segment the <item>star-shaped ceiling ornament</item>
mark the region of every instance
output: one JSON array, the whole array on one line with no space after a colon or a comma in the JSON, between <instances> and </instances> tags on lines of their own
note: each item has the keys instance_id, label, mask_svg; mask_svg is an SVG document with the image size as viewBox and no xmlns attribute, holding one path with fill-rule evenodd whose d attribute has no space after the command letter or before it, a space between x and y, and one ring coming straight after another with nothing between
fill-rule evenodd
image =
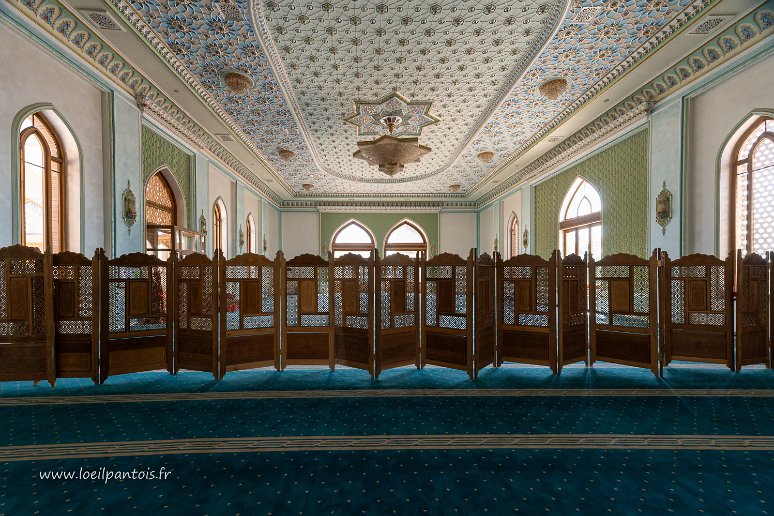
<instances>
[{"instance_id":1,"label":"star-shaped ceiling ornament","mask_svg":"<svg viewBox=\"0 0 774 516\"><path fill-rule=\"evenodd\" d=\"M395 90L388 95L375 101L355 100L355 114L345 119L346 122L357 126L357 136L380 135L387 131L394 136L419 137L423 128L441 121L437 117L429 113L432 103L431 101L410 101Z\"/></svg>"}]
</instances>

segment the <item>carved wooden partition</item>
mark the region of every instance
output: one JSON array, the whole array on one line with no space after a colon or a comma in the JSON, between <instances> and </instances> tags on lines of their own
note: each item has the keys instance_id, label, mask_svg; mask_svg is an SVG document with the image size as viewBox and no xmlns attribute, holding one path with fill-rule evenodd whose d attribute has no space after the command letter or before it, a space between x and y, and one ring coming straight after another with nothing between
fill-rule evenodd
<instances>
[{"instance_id":1,"label":"carved wooden partition","mask_svg":"<svg viewBox=\"0 0 774 516\"><path fill-rule=\"evenodd\" d=\"M51 385L55 385L56 374L54 358L53 319L51 310L52 300L51 255L42 253L35 248L14 245L0 249L0 380L48 380Z\"/></svg>"},{"instance_id":2,"label":"carved wooden partition","mask_svg":"<svg viewBox=\"0 0 774 516\"><path fill-rule=\"evenodd\" d=\"M374 349L373 304L374 288L373 284L374 272L374 255L373 251L368 259L351 252L330 260L330 270L329 277L332 278L334 347L335 363L366 370L374 377Z\"/></svg>"},{"instance_id":3,"label":"carved wooden partition","mask_svg":"<svg viewBox=\"0 0 774 516\"><path fill-rule=\"evenodd\" d=\"M54 254L52 258L54 338L56 378L91 378L95 383L99 383L99 300L100 268L99 261L104 254L103 249L97 249L94 258L90 259L80 253L64 252Z\"/></svg>"},{"instance_id":4,"label":"carved wooden partition","mask_svg":"<svg viewBox=\"0 0 774 516\"><path fill-rule=\"evenodd\" d=\"M301 364L327 364L332 370L335 366L333 331L330 318L330 308L332 304L332 296L329 284L329 262L321 257L309 254L304 254L281 263L281 290L284 294L283 301L281 366L283 370L286 365Z\"/></svg>"},{"instance_id":5,"label":"carved wooden partition","mask_svg":"<svg viewBox=\"0 0 774 516\"><path fill-rule=\"evenodd\" d=\"M279 305L279 274L282 257L280 252L273 261L262 255L246 253L225 261L220 260L221 352L221 377L227 372L273 365L276 369L280 369L280 352L277 315L276 310Z\"/></svg>"},{"instance_id":6,"label":"carved wooden partition","mask_svg":"<svg viewBox=\"0 0 774 516\"><path fill-rule=\"evenodd\" d=\"M662 275L663 280L660 291L663 317L662 355L663 365L668 365L673 359L726 364L730 369L734 369L734 335L732 301L731 297L734 277L732 255L725 260L710 255L691 254L672 261L665 251L662 255L663 266Z\"/></svg>"},{"instance_id":7,"label":"carved wooden partition","mask_svg":"<svg viewBox=\"0 0 774 516\"><path fill-rule=\"evenodd\" d=\"M398 252L381 260L377 254L375 271L376 279L376 313L375 376L379 375L382 370L412 364L420 367L420 327L419 296L420 288L419 259L413 259Z\"/></svg>"},{"instance_id":8,"label":"carved wooden partition","mask_svg":"<svg viewBox=\"0 0 774 516\"><path fill-rule=\"evenodd\" d=\"M479 371L488 365L495 364L496 356L497 328L496 291L496 266L499 259L499 253L494 252L494 258L485 253L477 257L475 263L475 292L474 296L475 308L475 376L477 376Z\"/></svg>"},{"instance_id":9,"label":"carved wooden partition","mask_svg":"<svg viewBox=\"0 0 774 516\"><path fill-rule=\"evenodd\" d=\"M470 255L466 260L455 254L444 253L422 263L422 272L424 279L424 296L422 334L423 350L421 364L423 368L426 363L467 371L470 377L474 378L473 363L473 290L475 250L471 249Z\"/></svg>"},{"instance_id":10,"label":"carved wooden partition","mask_svg":"<svg viewBox=\"0 0 774 516\"><path fill-rule=\"evenodd\" d=\"M769 327L770 322L768 277L770 264L768 260L755 253L750 253L743 257L738 250L737 259L736 331L736 356L735 371L739 372L742 366L762 363L771 366Z\"/></svg>"},{"instance_id":11,"label":"carved wooden partition","mask_svg":"<svg viewBox=\"0 0 774 516\"><path fill-rule=\"evenodd\" d=\"M101 257L102 294L100 384L110 375L162 369L172 372L172 336L170 314L174 313L174 296L169 296L171 281L171 258L165 262L154 256L141 253L131 253L112 260Z\"/></svg>"},{"instance_id":12,"label":"carved wooden partition","mask_svg":"<svg viewBox=\"0 0 774 516\"><path fill-rule=\"evenodd\" d=\"M587 261L575 254L571 254L558 262L558 277L557 281L558 299L557 339L558 343L557 369L559 373L564 365L582 361L588 364L587 286Z\"/></svg>"},{"instance_id":13,"label":"carved wooden partition","mask_svg":"<svg viewBox=\"0 0 774 516\"><path fill-rule=\"evenodd\" d=\"M499 269L499 344L500 348L499 363L506 361L549 366L553 372L557 372L556 311L556 262L558 252L554 251L549 261L534 255L521 254L499 263Z\"/></svg>"},{"instance_id":14,"label":"carved wooden partition","mask_svg":"<svg viewBox=\"0 0 774 516\"><path fill-rule=\"evenodd\" d=\"M658 257L656 250L649 260L626 254L617 254L606 257L597 262L589 258L590 310L590 363L600 360L627 365L648 368L658 376L659 370L657 334L658 330L657 297L657 277Z\"/></svg>"},{"instance_id":15,"label":"carved wooden partition","mask_svg":"<svg viewBox=\"0 0 774 516\"><path fill-rule=\"evenodd\" d=\"M218 273L217 262L202 254L192 253L181 259L173 258L174 280L172 284L176 308L174 315L174 368L175 374L181 369L210 372L217 378L220 377L218 366Z\"/></svg>"}]
</instances>

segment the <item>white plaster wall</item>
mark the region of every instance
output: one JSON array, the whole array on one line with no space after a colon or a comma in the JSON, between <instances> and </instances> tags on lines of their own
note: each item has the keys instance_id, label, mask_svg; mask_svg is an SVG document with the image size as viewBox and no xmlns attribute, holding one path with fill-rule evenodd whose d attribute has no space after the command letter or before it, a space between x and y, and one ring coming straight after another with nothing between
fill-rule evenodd
<instances>
[{"instance_id":1,"label":"white plaster wall","mask_svg":"<svg viewBox=\"0 0 774 516\"><path fill-rule=\"evenodd\" d=\"M266 256L270 258L274 257L280 247L280 237L279 228L280 214L278 210L268 203L264 203L264 229L266 238L267 246ZM319 240L319 235L318 239L314 241L316 248L316 245Z\"/></svg>"},{"instance_id":2,"label":"white plaster wall","mask_svg":"<svg viewBox=\"0 0 774 516\"><path fill-rule=\"evenodd\" d=\"M6 223L0 225L0 247L20 242L21 230L18 225L18 214L14 213L13 204L19 192L13 189L19 180L10 176L16 167L12 162L11 141L12 123L17 114L26 107L39 103L50 103L71 127L75 137L81 144L83 153L81 217L89 216L83 225L80 220L68 220L67 223L83 227L83 233L67 242L71 251L83 251L92 256L95 247L103 247L105 243L103 201L102 92L90 83L49 55L18 35L5 25L0 24L0 123L0 211ZM24 49L23 59L19 58L19 49Z\"/></svg>"},{"instance_id":3,"label":"white plaster wall","mask_svg":"<svg viewBox=\"0 0 774 516\"><path fill-rule=\"evenodd\" d=\"M315 254L319 254L318 246L320 241L320 214L316 211L282 211L282 249L284 254L287 259L306 253Z\"/></svg>"},{"instance_id":4,"label":"white plaster wall","mask_svg":"<svg viewBox=\"0 0 774 516\"><path fill-rule=\"evenodd\" d=\"M233 179L210 162L209 168L208 179L209 184L208 193L210 203L209 210L204 212L208 222L208 236L207 240L208 254L211 255L214 251L212 236L213 209L215 201L220 197L222 199L226 208L228 219L228 251L223 253L230 257L236 256L238 224L236 220L236 183Z\"/></svg>"},{"instance_id":5,"label":"white plaster wall","mask_svg":"<svg viewBox=\"0 0 774 516\"><path fill-rule=\"evenodd\" d=\"M494 248L494 240L497 235L497 229L495 223L495 215L496 205L494 205L481 211L479 221L479 247L478 252L482 253L486 252L492 255Z\"/></svg>"},{"instance_id":6,"label":"white plaster wall","mask_svg":"<svg viewBox=\"0 0 774 516\"><path fill-rule=\"evenodd\" d=\"M463 257L467 257L471 248L476 247L477 243L477 217L475 212L445 212L441 211L439 215L439 253L447 252L457 254Z\"/></svg>"},{"instance_id":7,"label":"white plaster wall","mask_svg":"<svg viewBox=\"0 0 774 516\"><path fill-rule=\"evenodd\" d=\"M244 195L244 210L243 208L244 218L241 222L245 230L245 235L247 231L247 216L252 213L255 223L255 253L262 254L262 199L249 190L245 190ZM245 252L247 252L248 248L245 248Z\"/></svg>"},{"instance_id":8,"label":"white plaster wall","mask_svg":"<svg viewBox=\"0 0 774 516\"><path fill-rule=\"evenodd\" d=\"M673 257L681 256L682 197L681 168L683 145L683 98L681 97L665 104L657 106L649 119L649 174L648 221L649 227L648 250L658 247L667 252ZM656 198L665 185L672 194L672 219L664 230L655 220Z\"/></svg>"},{"instance_id":9,"label":"white plaster wall","mask_svg":"<svg viewBox=\"0 0 774 516\"><path fill-rule=\"evenodd\" d=\"M769 56L742 70L690 99L687 126L687 143L684 192L684 254L698 252L716 254L719 248L718 236L720 224L729 224L726 220L718 220L719 188L717 174L718 157L725 140L751 111L763 108L774 109L774 54Z\"/></svg>"}]
</instances>

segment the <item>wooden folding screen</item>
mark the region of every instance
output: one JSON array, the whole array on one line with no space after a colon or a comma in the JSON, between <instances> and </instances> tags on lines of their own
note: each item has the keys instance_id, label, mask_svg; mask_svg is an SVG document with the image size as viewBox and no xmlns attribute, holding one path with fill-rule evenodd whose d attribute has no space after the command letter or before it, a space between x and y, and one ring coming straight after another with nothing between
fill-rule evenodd
<instances>
[{"instance_id":1,"label":"wooden folding screen","mask_svg":"<svg viewBox=\"0 0 774 516\"><path fill-rule=\"evenodd\" d=\"M588 364L587 289L587 262L576 254L571 254L558 262L558 277L557 281L558 295L557 341L558 345L557 369L560 373L564 365L582 361Z\"/></svg>"},{"instance_id":2,"label":"wooden folding screen","mask_svg":"<svg viewBox=\"0 0 774 516\"><path fill-rule=\"evenodd\" d=\"M280 367L280 354L278 325L276 310L279 305L279 273L282 256L280 252L273 261L259 254L246 253L225 261L220 260L221 352L221 377L227 372L266 366Z\"/></svg>"},{"instance_id":3,"label":"wooden folding screen","mask_svg":"<svg viewBox=\"0 0 774 516\"><path fill-rule=\"evenodd\" d=\"M475 292L474 296L475 304L475 377L479 371L488 365L495 364L496 357L497 325L496 294L496 264L499 258L499 254L494 252L494 258L485 253L476 258L475 265Z\"/></svg>"},{"instance_id":4,"label":"wooden folding screen","mask_svg":"<svg viewBox=\"0 0 774 516\"><path fill-rule=\"evenodd\" d=\"M165 262L154 256L141 253L131 253L112 260L101 257L102 294L100 383L111 375L162 369L172 372L172 336L170 314L174 313L174 296L168 296L171 279L171 257Z\"/></svg>"},{"instance_id":5,"label":"wooden folding screen","mask_svg":"<svg viewBox=\"0 0 774 516\"><path fill-rule=\"evenodd\" d=\"M522 254L500 262L498 278L499 290L499 363L506 361L549 366L553 372L557 371L556 314L556 264L558 252L556 250L548 261L538 256Z\"/></svg>"},{"instance_id":6,"label":"wooden folding screen","mask_svg":"<svg viewBox=\"0 0 774 516\"><path fill-rule=\"evenodd\" d=\"M321 257L309 254L303 254L287 261L281 260L281 292L284 292L283 300L281 368L294 364L327 364L332 370L335 366L332 323L330 319L331 294L329 284L329 262Z\"/></svg>"},{"instance_id":7,"label":"wooden folding screen","mask_svg":"<svg viewBox=\"0 0 774 516\"><path fill-rule=\"evenodd\" d=\"M52 258L54 337L56 378L91 378L95 383L99 382L99 299L100 271L99 261L104 251L98 248L92 260L79 253L65 252L54 254Z\"/></svg>"},{"instance_id":8,"label":"wooden folding screen","mask_svg":"<svg viewBox=\"0 0 774 516\"><path fill-rule=\"evenodd\" d=\"M600 360L627 365L648 368L655 374L659 375L658 349L657 278L658 257L656 250L649 260L626 254L614 254L595 262L591 257L589 261L590 288L590 363Z\"/></svg>"},{"instance_id":9,"label":"wooden folding screen","mask_svg":"<svg viewBox=\"0 0 774 516\"><path fill-rule=\"evenodd\" d=\"M379 375L382 370L412 364L420 367L420 329L419 296L420 288L419 259L413 259L403 254L397 253L380 260L377 254L375 271L376 281L376 309L375 376Z\"/></svg>"},{"instance_id":10,"label":"wooden folding screen","mask_svg":"<svg viewBox=\"0 0 774 516\"><path fill-rule=\"evenodd\" d=\"M329 277L332 278L334 349L335 363L366 370L374 377L374 349L373 304L374 288L373 284L374 272L374 257L373 252L368 259L351 252L330 260L330 270Z\"/></svg>"},{"instance_id":11,"label":"wooden folding screen","mask_svg":"<svg viewBox=\"0 0 774 516\"><path fill-rule=\"evenodd\" d=\"M52 305L51 253L43 254L35 248L14 245L0 249L0 380L48 380L51 385L55 384L56 375L54 359L54 339Z\"/></svg>"},{"instance_id":12,"label":"wooden folding screen","mask_svg":"<svg viewBox=\"0 0 774 516\"><path fill-rule=\"evenodd\" d=\"M183 369L211 372L216 378L220 377L218 366L218 270L216 261L202 254L192 253L181 259L173 258L174 279L173 284L176 309L174 315L174 372Z\"/></svg>"},{"instance_id":13,"label":"wooden folding screen","mask_svg":"<svg viewBox=\"0 0 774 516\"><path fill-rule=\"evenodd\" d=\"M470 378L474 377L473 362L473 289L475 250L472 249L467 261L455 254L444 253L422 263L422 271L424 279L424 295L422 331L424 344L421 365L432 364L467 371Z\"/></svg>"},{"instance_id":14,"label":"wooden folding screen","mask_svg":"<svg viewBox=\"0 0 774 516\"><path fill-rule=\"evenodd\" d=\"M731 293L733 288L733 257L729 256L726 260L703 254L691 254L672 261L665 251L662 255L663 268L661 276L663 280L660 291L660 301L663 307L662 361L664 366L668 365L673 359L726 364L730 369L734 369L734 331Z\"/></svg>"},{"instance_id":15,"label":"wooden folding screen","mask_svg":"<svg viewBox=\"0 0 774 516\"><path fill-rule=\"evenodd\" d=\"M762 363L771 368L769 330L769 288L768 284L769 266L768 260L755 253L750 253L743 257L741 251L738 251L737 260L736 330L736 356L735 371L739 372L742 366Z\"/></svg>"}]
</instances>

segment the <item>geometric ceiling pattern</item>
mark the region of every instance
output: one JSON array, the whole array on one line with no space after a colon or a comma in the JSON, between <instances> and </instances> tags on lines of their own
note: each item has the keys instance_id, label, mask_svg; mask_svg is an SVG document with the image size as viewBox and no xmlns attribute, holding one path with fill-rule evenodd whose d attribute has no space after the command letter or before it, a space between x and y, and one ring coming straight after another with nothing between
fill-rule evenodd
<instances>
[{"instance_id":1,"label":"geometric ceiling pattern","mask_svg":"<svg viewBox=\"0 0 774 516\"><path fill-rule=\"evenodd\" d=\"M574 0L567 12L561 0L483 1L335 0L274 0L236 3L243 20L225 20L210 0L133 0L130 5L257 149L294 193L301 194L304 182L315 184L314 193L304 196L464 196L504 162L520 152L556 118L563 115L596 86L644 58L648 41L659 38L671 22L689 10L696 11L709 0ZM441 121L423 128L420 143L434 148L431 154L391 179L352 155L359 139L356 128L344 121L353 115L355 100L378 100L396 89L410 100L433 101L432 112ZM223 83L223 73L239 71L251 77L255 85L244 95L231 94ZM568 90L554 101L540 95L539 85L555 76L567 78ZM295 158L285 162L276 154L279 147L293 150ZM482 163L476 156L483 151L495 152L491 163ZM448 185L461 184L460 194L449 194ZM580 20L577 16L591 12L591 16Z\"/></svg>"}]
</instances>

